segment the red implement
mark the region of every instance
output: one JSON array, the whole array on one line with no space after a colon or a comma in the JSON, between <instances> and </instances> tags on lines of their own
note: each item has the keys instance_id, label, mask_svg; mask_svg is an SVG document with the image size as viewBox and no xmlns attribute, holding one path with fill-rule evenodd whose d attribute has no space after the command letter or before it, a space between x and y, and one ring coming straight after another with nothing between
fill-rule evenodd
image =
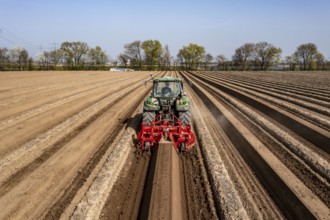
<instances>
[{"instance_id":1,"label":"red implement","mask_svg":"<svg viewBox=\"0 0 330 220\"><path fill-rule=\"evenodd\" d=\"M141 129L137 137L139 145L139 150L142 151L153 150L157 148L159 143L162 138L171 140L176 151L189 151L195 143L195 136L191 129L191 125L182 125L182 123L174 114L170 113L174 119L164 119L160 120L162 114L158 115L152 123L153 124L149 126L142 124Z\"/></svg>"}]
</instances>

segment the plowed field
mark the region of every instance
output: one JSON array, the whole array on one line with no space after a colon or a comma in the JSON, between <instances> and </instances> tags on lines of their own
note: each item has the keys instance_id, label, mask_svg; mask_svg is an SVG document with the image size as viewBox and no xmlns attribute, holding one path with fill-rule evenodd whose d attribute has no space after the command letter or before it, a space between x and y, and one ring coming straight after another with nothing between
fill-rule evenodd
<instances>
[{"instance_id":1,"label":"plowed field","mask_svg":"<svg viewBox=\"0 0 330 220\"><path fill-rule=\"evenodd\" d=\"M142 117L142 102L151 90L150 72L87 72L0 72L0 219L170 219L249 219L330 219L330 72L283 73L277 72L152 72L153 76L174 76L184 79L187 95L190 99L194 131L198 140L192 151L178 155L169 144L164 142L155 153L139 155L135 153L136 135L140 128Z\"/></svg>"}]
</instances>

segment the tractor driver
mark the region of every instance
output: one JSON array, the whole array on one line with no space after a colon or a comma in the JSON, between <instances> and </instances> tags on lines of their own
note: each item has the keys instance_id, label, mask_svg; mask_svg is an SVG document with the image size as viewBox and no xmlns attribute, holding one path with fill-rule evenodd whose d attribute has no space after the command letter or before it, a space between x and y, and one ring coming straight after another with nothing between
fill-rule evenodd
<instances>
[{"instance_id":1,"label":"tractor driver","mask_svg":"<svg viewBox=\"0 0 330 220\"><path fill-rule=\"evenodd\" d=\"M162 88L162 95L166 97L170 96L172 91L171 90L168 86L166 86Z\"/></svg>"}]
</instances>

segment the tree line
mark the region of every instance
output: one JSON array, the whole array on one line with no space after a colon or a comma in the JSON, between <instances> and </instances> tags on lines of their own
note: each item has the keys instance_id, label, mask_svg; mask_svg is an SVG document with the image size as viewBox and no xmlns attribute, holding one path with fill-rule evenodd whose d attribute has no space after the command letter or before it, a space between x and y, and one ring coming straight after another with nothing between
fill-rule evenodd
<instances>
[{"instance_id":1,"label":"tree line","mask_svg":"<svg viewBox=\"0 0 330 220\"><path fill-rule=\"evenodd\" d=\"M281 60L282 49L271 44L267 42L260 42L255 44L253 43L247 43L236 49L234 54L232 58L232 62L234 66L238 66L238 69L244 70L248 69L263 70L268 70L269 68L279 64L281 64L288 70L324 70L329 69L329 61L326 61L324 55L320 52L318 50L316 45L312 43L303 44L298 46L295 52L291 55L285 57L285 60ZM220 63L225 64L222 60Z\"/></svg>"},{"instance_id":2,"label":"tree line","mask_svg":"<svg viewBox=\"0 0 330 220\"><path fill-rule=\"evenodd\" d=\"M37 55L34 59L30 57L26 49L21 47L17 47L12 49L2 48L0 46L0 70L94 70L108 70L108 64L109 58L105 51L103 51L99 45L94 48L89 47L87 43L83 42L63 42L60 48L49 51L44 51Z\"/></svg>"},{"instance_id":3,"label":"tree line","mask_svg":"<svg viewBox=\"0 0 330 220\"><path fill-rule=\"evenodd\" d=\"M90 47L84 42L62 42L60 48L48 51L43 51L33 59L25 48L18 47L10 49L0 47L0 70L96 70L107 70L111 67L120 67L138 70L240 70L267 70L271 69L292 70L330 70L330 61L327 61L314 43L300 44L292 55L288 56L281 60L282 49L270 43L263 41L256 43L246 43L236 49L230 60L221 54L214 57L209 53L208 54L203 46L191 43L182 47L178 52L175 57L171 55L168 44L164 46L157 40L147 40L143 41L137 40L130 43L125 44L123 52L119 54L116 60L110 60L105 51L99 45L94 48Z\"/></svg>"},{"instance_id":4,"label":"tree line","mask_svg":"<svg viewBox=\"0 0 330 220\"><path fill-rule=\"evenodd\" d=\"M119 54L117 62L122 66L136 69L161 70L175 70L179 69L192 70L200 69L205 70L268 70L273 67L277 67L286 70L323 70L330 69L330 62L326 60L323 54L319 52L316 45L312 43L303 44L298 46L294 54L285 57L285 60L281 60L282 49L264 41L256 43L245 43L234 51L231 61L221 54L214 57L209 53L207 53L204 47L196 44L191 44L184 46L180 49L175 57L171 56L168 46L162 47L161 43L157 40L148 40L146 41L136 41L125 44L123 53Z\"/></svg>"}]
</instances>

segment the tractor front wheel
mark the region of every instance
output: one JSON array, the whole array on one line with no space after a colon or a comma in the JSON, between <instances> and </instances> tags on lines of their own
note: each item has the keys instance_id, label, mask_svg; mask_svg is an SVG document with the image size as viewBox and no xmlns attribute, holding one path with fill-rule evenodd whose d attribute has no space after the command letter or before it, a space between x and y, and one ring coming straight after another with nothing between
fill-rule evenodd
<instances>
[{"instance_id":1,"label":"tractor front wheel","mask_svg":"<svg viewBox=\"0 0 330 220\"><path fill-rule=\"evenodd\" d=\"M143 115L143 121L144 125L149 126L151 126L153 121L154 121L155 117L156 117L156 113L154 112L144 112Z\"/></svg>"},{"instance_id":2,"label":"tractor front wheel","mask_svg":"<svg viewBox=\"0 0 330 220\"><path fill-rule=\"evenodd\" d=\"M186 126L190 124L191 122L191 113L188 109L188 111L179 112L179 119L182 123L182 124Z\"/></svg>"}]
</instances>

